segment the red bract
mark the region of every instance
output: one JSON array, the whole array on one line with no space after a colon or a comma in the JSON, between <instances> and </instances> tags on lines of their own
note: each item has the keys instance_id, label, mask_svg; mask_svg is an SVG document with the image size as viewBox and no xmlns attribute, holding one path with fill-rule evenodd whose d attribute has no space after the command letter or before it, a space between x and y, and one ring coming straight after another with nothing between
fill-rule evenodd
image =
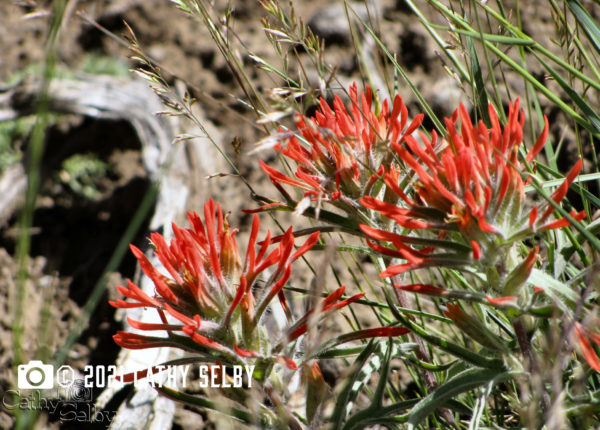
<instances>
[{"instance_id":1,"label":"red bract","mask_svg":"<svg viewBox=\"0 0 600 430\"><path fill-rule=\"evenodd\" d=\"M597 354L590 342L590 338L596 345L600 346L600 335L594 333L578 322L575 325L575 335L579 345L580 351L590 366L591 367L598 372L600 372L600 362Z\"/></svg>"},{"instance_id":2,"label":"red bract","mask_svg":"<svg viewBox=\"0 0 600 430\"><path fill-rule=\"evenodd\" d=\"M292 263L310 249L318 241L318 232L313 233L299 249L294 249L294 238L291 228L285 233L275 249L268 251L272 243L269 232L257 251L257 239L259 228L259 218L254 216L245 260L243 264L235 237L237 231L230 228L219 205L211 200L204 205L204 223L198 213L187 213L191 228L183 229L173 224L174 237L168 245L160 233L151 233L151 241L155 248L155 254L169 276L163 274L151 264L142 251L132 245L131 249L145 274L153 281L157 293L152 298L132 282L128 282L127 287L119 286L118 291L132 301L119 300L110 302L113 306L122 308L141 307L152 307L158 310L162 324L150 324L128 319L131 326L139 330L162 330L170 332L178 331L186 334L200 347L231 355L244 356L245 348L258 351L257 356L270 353L261 349L256 328L267 305L277 295L286 307L282 288L291 275ZM124 347L137 349L160 346L177 346L172 338L159 338L121 332L114 336L116 342ZM252 288L261 274L273 266L273 270L256 297ZM173 325L167 321L167 315L182 323Z\"/></svg>"},{"instance_id":3,"label":"red bract","mask_svg":"<svg viewBox=\"0 0 600 430\"><path fill-rule=\"evenodd\" d=\"M488 129L482 121L474 126L463 104L450 119L446 118L447 142L440 151L437 133L433 132L431 140L421 133L422 145L411 136L405 136L403 142L393 142L392 146L398 156L415 175L414 196L410 197L399 187L398 172L394 169L388 170L384 176L385 183L406 206L402 207L368 196L361 199L363 205L396 222L398 226L409 229L435 229L439 239L457 230L462 237L460 249L444 240L431 240L428 248L415 248L406 237L366 226L362 229L370 238L393 243L395 249L384 248L380 245L369 243L372 248L384 254L407 259L407 264L388 268L389 276L411 269L439 264L449 266L470 264L478 260L485 264L498 257L498 243L505 245L531 235L536 231L561 227L569 224L568 220L547 221L555 209L545 201L542 215L538 217L538 204L526 213L524 186L527 173L518 156L522 144L524 117L518 99L509 105L507 125L501 128L496 112L490 104L489 113L492 126ZM582 164L580 159L569 173L564 182L550 197L558 204L565 196L568 188L580 171ZM543 147L548 133L548 122L545 118L545 128L525 158L530 163ZM435 248L453 248L454 254L430 254ZM584 211L571 214L579 220L586 216ZM460 117L460 133L456 128Z\"/></svg>"},{"instance_id":4,"label":"red bract","mask_svg":"<svg viewBox=\"0 0 600 430\"><path fill-rule=\"evenodd\" d=\"M284 147L280 142L275 148L298 165L293 179L262 162L260 167L267 173L274 184L279 187L286 184L303 190L306 199L320 199L334 201L339 199L353 201L367 194L377 178L376 172L383 173L382 165L387 165L391 160L391 154L388 148L393 144L399 144L421 124L423 115L418 115L408 126L408 112L399 95L395 96L391 112L387 100L373 113L372 90L367 86L366 93L358 91L355 83L349 89L351 105L348 112L340 98L336 96L331 109L323 98L320 102L319 109L311 119L299 115L296 125L300 136L291 136Z\"/></svg>"},{"instance_id":5,"label":"red bract","mask_svg":"<svg viewBox=\"0 0 600 430\"><path fill-rule=\"evenodd\" d=\"M343 295L346 286L342 286L330 294L321 302L321 313L325 314L326 313L337 310L354 302L362 298L366 293L360 293L342 301L338 301ZM314 313L314 309L310 309L307 313L294 324L288 331L288 339L292 340L297 338L306 332L308 328L307 323L310 315Z\"/></svg>"}]
</instances>

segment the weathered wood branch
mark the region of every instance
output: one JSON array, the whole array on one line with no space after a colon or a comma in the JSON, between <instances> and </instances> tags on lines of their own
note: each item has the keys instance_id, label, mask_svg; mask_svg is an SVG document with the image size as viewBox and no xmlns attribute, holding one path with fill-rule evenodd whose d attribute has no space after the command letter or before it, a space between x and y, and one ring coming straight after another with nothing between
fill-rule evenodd
<instances>
[{"instance_id":1,"label":"weathered wood branch","mask_svg":"<svg viewBox=\"0 0 600 430\"><path fill-rule=\"evenodd\" d=\"M193 193L202 193L193 196L196 201L209 199L211 190L209 183L202 187L193 186L194 179L213 172L198 172L194 170L208 168L225 171L219 154L208 139L197 139L186 149L184 143L172 144L177 134L202 135L201 131L176 117L156 116L164 108L158 98L145 82L107 76L82 75L73 80L53 80L49 92L49 107L51 112L75 114L102 119L126 120L131 123L141 143L143 164L150 178L159 183L159 192L150 225L150 231L162 231L168 240L171 234L171 222L183 220ZM136 387L132 398L121 405L111 425L111 429L166 429L171 427L175 406L172 401L158 395L154 389L147 387ZM0 121L13 119L34 113L40 85L35 81L24 81L17 85L0 88ZM0 201L0 227L22 204L27 182L24 168L20 164L6 171L0 179L0 191L3 197ZM122 350L116 364L128 371L144 369L181 356L181 351L164 348L145 350ZM160 322L154 309L137 308L117 313L118 317L125 319L125 314L136 320L148 322ZM220 141L219 134L215 127L205 121L203 113L198 109L195 113L214 140ZM154 284L138 274L138 284L148 295L154 295ZM106 389L97 400L98 407L106 405L114 396L116 389ZM151 262L159 266L157 259L149 255Z\"/></svg>"}]
</instances>

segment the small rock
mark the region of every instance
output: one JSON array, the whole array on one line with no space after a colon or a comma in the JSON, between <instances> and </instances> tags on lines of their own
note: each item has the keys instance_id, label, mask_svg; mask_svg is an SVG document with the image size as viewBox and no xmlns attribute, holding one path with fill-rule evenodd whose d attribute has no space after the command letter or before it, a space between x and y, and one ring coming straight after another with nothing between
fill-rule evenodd
<instances>
[{"instance_id":1,"label":"small rock","mask_svg":"<svg viewBox=\"0 0 600 430\"><path fill-rule=\"evenodd\" d=\"M310 29L318 36L330 44L348 45L352 42L352 38L350 28L346 14L344 3L335 3L320 8L315 12L308 22ZM348 3L348 16L360 26L360 21L367 23L369 22L369 16L378 16L380 12L379 0L370 0L368 8L364 3ZM355 16L358 15L359 19Z\"/></svg>"},{"instance_id":2,"label":"small rock","mask_svg":"<svg viewBox=\"0 0 600 430\"><path fill-rule=\"evenodd\" d=\"M440 79L436 80L432 86L427 90L425 88L423 92L426 99L440 118L445 117L450 117L459 106L461 101L469 111L471 109L471 105L468 100L468 98L463 92L456 81L451 77L447 75L443 75Z\"/></svg>"}]
</instances>

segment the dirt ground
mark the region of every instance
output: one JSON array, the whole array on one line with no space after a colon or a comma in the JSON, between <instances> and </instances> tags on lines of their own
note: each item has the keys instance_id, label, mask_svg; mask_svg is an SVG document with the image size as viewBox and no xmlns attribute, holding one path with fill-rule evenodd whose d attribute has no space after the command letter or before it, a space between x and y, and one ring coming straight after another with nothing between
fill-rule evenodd
<instances>
[{"instance_id":1,"label":"dirt ground","mask_svg":"<svg viewBox=\"0 0 600 430\"><path fill-rule=\"evenodd\" d=\"M113 250L149 185L140 158L140 142L127 122L103 121L80 117L59 117L53 122L46 139L42 185L35 212L30 267L31 281L37 290L43 284L62 306L56 310L58 324L52 328L55 345L60 345L94 285L100 277ZM244 175L272 197L277 197L258 168L258 158L268 159L272 154L247 155L253 144L264 137L264 130L256 124L254 114L241 102L245 97L206 29L199 22L189 19L168 0L72 0L67 2L67 19L63 26L58 51L60 73L103 68L101 59L109 59L111 69L125 70L133 66L127 46L122 45L126 22L132 28L145 52L158 62L169 83L182 79L201 104L207 116L222 132L222 144L232 156ZM468 102L463 90L445 71L436 46L402 0L384 0L377 2L381 20L380 34L387 46L397 53L410 78L439 114L448 116L460 100ZM52 8L51 1L0 1L0 85L39 68L42 61ZM359 69L350 37L344 28L345 18L339 14L323 29L315 20L325 15L321 0L294 1L298 14L327 40L326 62L336 65L340 82L347 83L359 78ZM0 364L0 392L7 389L15 378L11 373L10 311L8 307L9 282L16 277L15 248L17 218L16 213L0 230ZM68 358L67 363L80 369L87 364L113 364L119 350L110 337L121 327L114 319L114 310L103 300L92 316L93 324L88 327ZM222 11L228 2L233 6L234 34L254 54L275 62L275 57L260 26L260 18L266 14L254 0L216 1ZM72 155L93 153L108 166L106 174L94 184L100 195L90 198L74 192L60 177L63 162ZM533 35L545 33L553 25L547 8L532 1L528 15L536 20L526 22L526 32ZM236 198L227 202L227 209L232 211L234 225L247 223L250 218L242 216L240 208L256 207L241 184ZM266 92L282 83L259 71L251 58L245 54L242 59L258 88ZM135 260L127 256L109 283L111 290L123 279L134 276ZM198 424L198 415L180 411L173 428L186 428L190 422ZM555 137L563 137L567 146L573 142L573 132L556 124L550 132ZM407 87L398 89L413 113L418 109L417 101ZM42 315L42 302L37 297L29 297L31 318ZM514 94L524 94L523 81L509 77L509 86ZM9 428L12 418L0 408L0 428ZM13 143L17 151L26 152L25 139ZM573 160L565 159L559 163L564 170L573 164ZM92 20L114 35L109 36L92 25ZM145 226L135 240L140 243L147 234ZM58 429L57 417L49 416L50 425ZM549 109L549 117L556 120L557 112ZM341 31L336 25L341 20Z\"/></svg>"}]
</instances>

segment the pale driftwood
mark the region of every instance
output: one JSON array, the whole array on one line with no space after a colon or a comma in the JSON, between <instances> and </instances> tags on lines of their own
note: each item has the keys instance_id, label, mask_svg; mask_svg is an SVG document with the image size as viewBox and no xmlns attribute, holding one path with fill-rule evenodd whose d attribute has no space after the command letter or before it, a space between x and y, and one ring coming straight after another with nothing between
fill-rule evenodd
<instances>
[{"instance_id":1,"label":"pale driftwood","mask_svg":"<svg viewBox=\"0 0 600 430\"><path fill-rule=\"evenodd\" d=\"M201 131L174 117L155 115L164 109L158 98L145 82L105 76L84 75L74 80L54 80L49 90L50 110L54 112L78 114L96 118L125 120L130 122L137 134L142 145L142 155L144 166L151 178L160 182L160 187L155 209L150 225L150 231L163 231L167 241L172 234L171 225L173 221L181 222L193 193L202 193L194 196L195 201L208 199L211 190L209 182L202 187L193 186L194 179L216 171L225 171L221 159L212 143L206 138L195 139L186 152L184 144L172 144L176 134L203 135ZM111 429L167 429L171 427L175 406L172 401L158 395L152 387L136 387L133 397L121 405L111 425ZM39 86L32 82L9 88L0 89L0 119L11 119L31 113ZM144 369L181 356L181 351L161 348L148 350L122 350L116 363L128 371ZM21 166L8 171L0 181L0 192L12 183L12 192L4 192L0 212L0 224L8 211L12 213L20 204L26 184L26 179ZM136 320L148 322L160 322L154 309L136 308L127 311L127 315ZM220 140L218 131L205 120L201 111L197 108L195 114L203 123L204 128L216 142ZM106 389L97 400L98 408L106 405L116 393L117 389ZM138 284L149 295L155 295L154 284L146 278L138 275ZM211 172L198 172L193 169L211 168ZM148 254L152 263L159 267L158 260ZM117 314L125 321L125 311Z\"/></svg>"},{"instance_id":2,"label":"pale driftwood","mask_svg":"<svg viewBox=\"0 0 600 430\"><path fill-rule=\"evenodd\" d=\"M0 200L0 227L3 227L14 213L24 204L27 184L27 180L23 166L20 164L16 164L5 171L0 178L0 196L3 196Z\"/></svg>"}]
</instances>

